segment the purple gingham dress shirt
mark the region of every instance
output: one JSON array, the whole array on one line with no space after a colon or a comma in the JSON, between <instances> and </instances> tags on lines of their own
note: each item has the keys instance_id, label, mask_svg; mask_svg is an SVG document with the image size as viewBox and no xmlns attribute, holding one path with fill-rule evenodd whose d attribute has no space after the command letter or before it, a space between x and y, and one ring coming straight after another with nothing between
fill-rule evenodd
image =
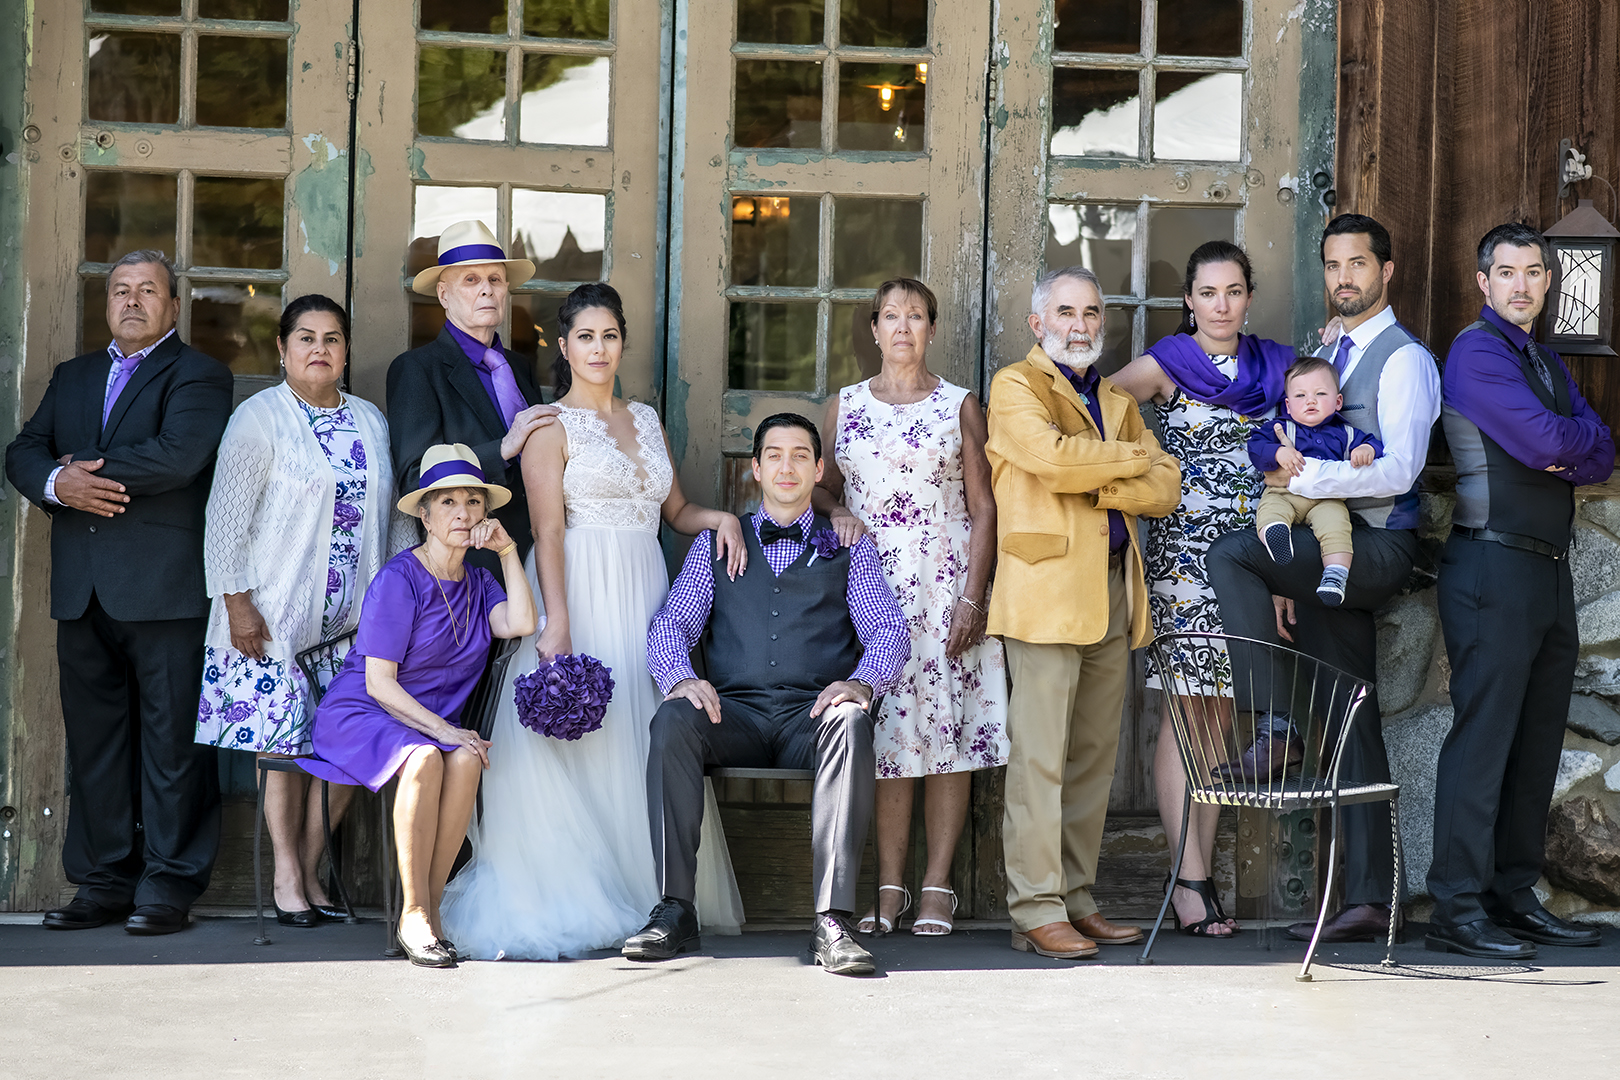
<instances>
[{"instance_id":1,"label":"purple gingham dress shirt","mask_svg":"<svg viewBox=\"0 0 1620 1080\"><path fill-rule=\"evenodd\" d=\"M851 548L847 595L851 618L865 652L850 678L867 683L876 695L885 692L899 675L911 652L907 623L882 572L879 555L870 537L866 535ZM697 677L689 657L706 628L714 597L713 531L705 531L696 538L662 608L653 618L648 635L648 665L660 691L666 694L680 681ZM779 576L802 554L806 542L782 539L761 547L774 575ZM808 509L797 521L807 541L814 517L813 509ZM754 529L757 539L763 510L743 525Z\"/></svg>"},{"instance_id":2,"label":"purple gingham dress shirt","mask_svg":"<svg viewBox=\"0 0 1620 1080\"><path fill-rule=\"evenodd\" d=\"M109 342L107 350L112 361L105 386L102 424L104 428L116 400L127 384L138 366L152 351L174 334L173 328L157 341L127 357L123 355L116 342ZM58 467L48 475L44 488L44 500L57 505L62 505L56 498L54 492L55 481L62 467Z\"/></svg>"}]
</instances>

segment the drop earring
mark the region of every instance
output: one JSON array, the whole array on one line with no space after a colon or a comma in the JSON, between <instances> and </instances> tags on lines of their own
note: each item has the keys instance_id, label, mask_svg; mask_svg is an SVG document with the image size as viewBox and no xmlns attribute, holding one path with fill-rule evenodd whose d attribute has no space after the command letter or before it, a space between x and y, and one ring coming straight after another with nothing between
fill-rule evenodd
<instances>
[{"instance_id":1,"label":"drop earring","mask_svg":"<svg viewBox=\"0 0 1620 1080\"><path fill-rule=\"evenodd\" d=\"M1188 320L1189 326L1196 331L1196 319L1193 314L1189 313Z\"/></svg>"}]
</instances>

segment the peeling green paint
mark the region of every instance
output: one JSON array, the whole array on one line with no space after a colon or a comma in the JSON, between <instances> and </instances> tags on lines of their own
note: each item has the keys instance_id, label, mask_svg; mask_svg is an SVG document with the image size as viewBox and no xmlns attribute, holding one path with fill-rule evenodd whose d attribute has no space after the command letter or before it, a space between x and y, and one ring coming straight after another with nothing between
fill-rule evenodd
<instances>
[{"instance_id":1,"label":"peeling green paint","mask_svg":"<svg viewBox=\"0 0 1620 1080\"><path fill-rule=\"evenodd\" d=\"M347 257L348 239L348 164L343 150L319 133L306 136L299 140L314 159L294 176L294 195L305 252L327 260L330 275L336 275Z\"/></svg>"},{"instance_id":2,"label":"peeling green paint","mask_svg":"<svg viewBox=\"0 0 1620 1080\"><path fill-rule=\"evenodd\" d=\"M371 156L365 148L359 148L355 154L354 181L355 189L353 198L354 214L351 245L353 258L360 259L364 254L364 249L366 230L365 193L368 180L375 172Z\"/></svg>"},{"instance_id":3,"label":"peeling green paint","mask_svg":"<svg viewBox=\"0 0 1620 1080\"><path fill-rule=\"evenodd\" d=\"M1301 16L1301 65L1298 122L1298 170L1301 181L1300 195L1294 200L1295 226L1293 341L1308 342L1325 319L1319 243L1324 222L1322 211L1308 178L1319 169L1335 174L1338 64L1337 11L1335 0L1303 0Z\"/></svg>"},{"instance_id":4,"label":"peeling green paint","mask_svg":"<svg viewBox=\"0 0 1620 1080\"><path fill-rule=\"evenodd\" d=\"M414 145L408 150L407 157L411 177L416 180L431 180L432 178L425 169L425 152L419 147Z\"/></svg>"},{"instance_id":5,"label":"peeling green paint","mask_svg":"<svg viewBox=\"0 0 1620 1080\"><path fill-rule=\"evenodd\" d=\"M673 453L673 459L677 464L685 460L689 431L688 404L691 386L687 380L677 375L669 381L666 408L665 425Z\"/></svg>"},{"instance_id":6,"label":"peeling green paint","mask_svg":"<svg viewBox=\"0 0 1620 1080\"><path fill-rule=\"evenodd\" d=\"M1007 108L1004 106L998 106L995 115L995 123L998 130L1004 130L1009 120L1009 114Z\"/></svg>"}]
</instances>

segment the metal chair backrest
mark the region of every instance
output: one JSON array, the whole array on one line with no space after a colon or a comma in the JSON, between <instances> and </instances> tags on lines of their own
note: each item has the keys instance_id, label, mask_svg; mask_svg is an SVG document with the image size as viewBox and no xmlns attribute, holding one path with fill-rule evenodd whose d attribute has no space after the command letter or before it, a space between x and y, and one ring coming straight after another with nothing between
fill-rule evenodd
<instances>
[{"instance_id":1,"label":"metal chair backrest","mask_svg":"<svg viewBox=\"0 0 1620 1080\"><path fill-rule=\"evenodd\" d=\"M483 675L463 708L462 715L462 726L475 728L483 739L490 740L496 711L499 705L506 672L521 643L521 639L494 638L491 644L490 658Z\"/></svg>"},{"instance_id":2,"label":"metal chair backrest","mask_svg":"<svg viewBox=\"0 0 1620 1080\"><path fill-rule=\"evenodd\" d=\"M1281 807L1327 799L1340 787L1344 754L1352 724L1380 720L1362 715L1370 683L1305 654L1270 642L1201 632L1161 635L1148 645L1158 672L1193 802L1227 805ZM1285 770L1238 768L1245 750L1266 735L1281 736L1299 761Z\"/></svg>"},{"instance_id":3,"label":"metal chair backrest","mask_svg":"<svg viewBox=\"0 0 1620 1080\"><path fill-rule=\"evenodd\" d=\"M317 706L336 675L341 669L345 659L355 640L356 630L351 630L343 634L321 642L296 654L295 659L298 667L303 674L309 689L309 704L312 709Z\"/></svg>"}]
</instances>

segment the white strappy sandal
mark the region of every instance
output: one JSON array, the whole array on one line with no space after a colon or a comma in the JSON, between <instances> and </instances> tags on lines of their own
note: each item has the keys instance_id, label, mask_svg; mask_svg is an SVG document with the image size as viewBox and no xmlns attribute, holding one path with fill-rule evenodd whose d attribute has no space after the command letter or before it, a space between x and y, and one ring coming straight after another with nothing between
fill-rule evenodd
<instances>
[{"instance_id":1,"label":"white strappy sandal","mask_svg":"<svg viewBox=\"0 0 1620 1080\"><path fill-rule=\"evenodd\" d=\"M894 922L876 912L861 919L856 927L856 931L862 934L883 936L893 931L895 922L911 907L912 897L908 890L898 885L879 885L878 890L879 894L884 891L897 891L903 894L902 906L896 914Z\"/></svg>"},{"instance_id":2,"label":"white strappy sandal","mask_svg":"<svg viewBox=\"0 0 1620 1080\"><path fill-rule=\"evenodd\" d=\"M948 936L953 930L953 923L945 920L928 918L917 918L912 925L912 934L919 936ZM951 911L953 916L960 902L952 889L941 887L923 886L921 892L945 893L950 895L952 900ZM937 926L943 929L930 929Z\"/></svg>"}]
</instances>

